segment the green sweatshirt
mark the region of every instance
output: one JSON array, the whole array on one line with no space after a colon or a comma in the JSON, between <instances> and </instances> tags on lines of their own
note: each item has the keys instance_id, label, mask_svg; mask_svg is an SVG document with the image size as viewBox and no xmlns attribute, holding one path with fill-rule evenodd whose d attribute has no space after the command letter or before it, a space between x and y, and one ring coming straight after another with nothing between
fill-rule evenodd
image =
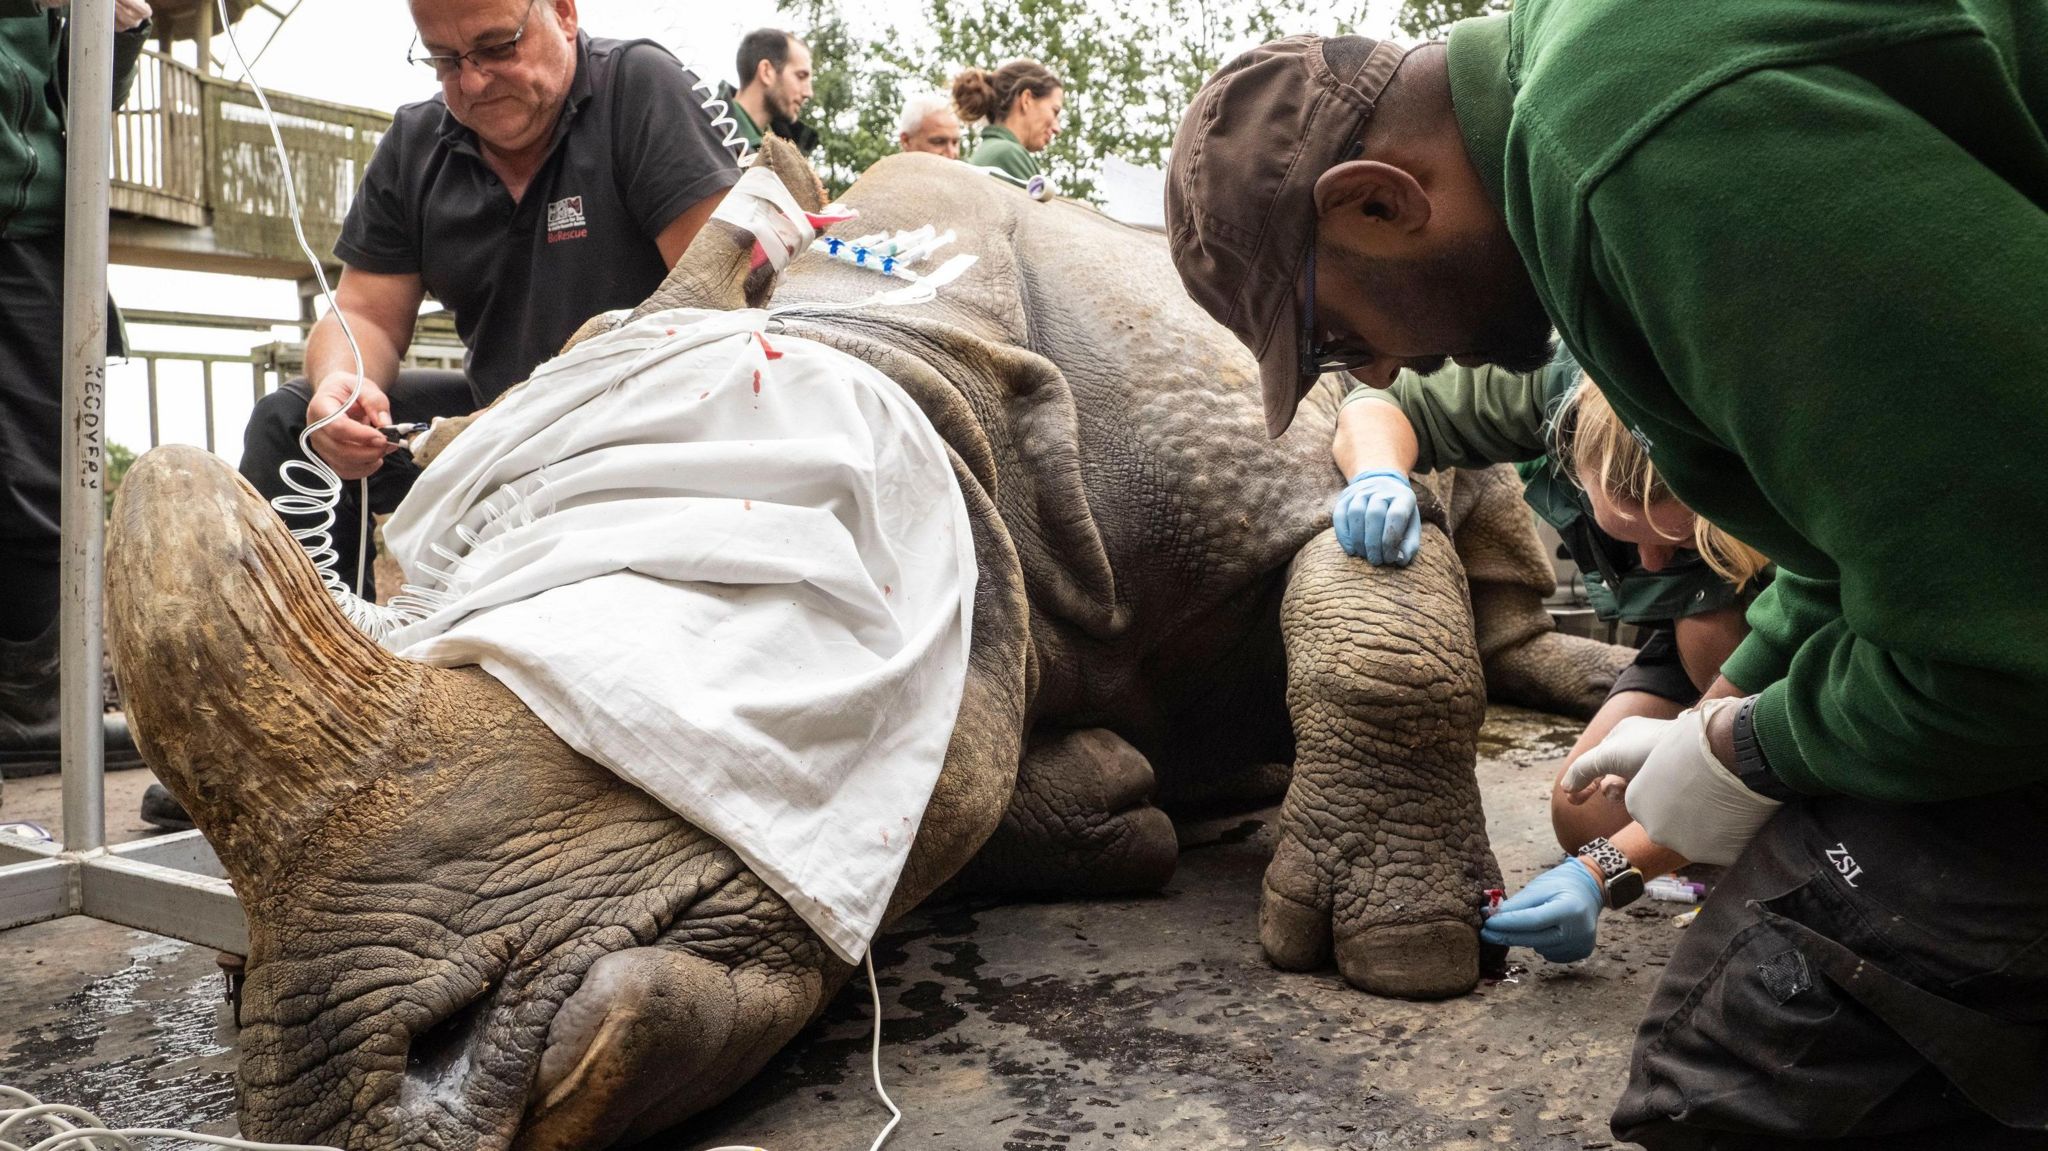
<instances>
[{"instance_id":1,"label":"green sweatshirt","mask_svg":"<svg viewBox=\"0 0 2048 1151\"><path fill-rule=\"evenodd\" d=\"M973 165L995 169L1007 175L1021 185L1042 172L1036 161L1013 133L998 125L990 125L981 131L979 142L967 161Z\"/></svg>"},{"instance_id":2,"label":"green sweatshirt","mask_svg":"<svg viewBox=\"0 0 2048 1151\"><path fill-rule=\"evenodd\" d=\"M1782 574L1749 612L1754 631L1723 670L1761 696L1755 726L1771 768L1798 790L1914 802L1989 793L2048 779L2048 387L2048 14L2038 0L1747 0L1742 4L1619 0L1519 0L1513 14L1457 24L1447 45L1453 100L1471 159L1494 196L1559 332L1687 504L1778 561Z\"/></svg>"},{"instance_id":3,"label":"green sweatshirt","mask_svg":"<svg viewBox=\"0 0 2048 1151\"><path fill-rule=\"evenodd\" d=\"M1514 463L1524 483L1524 497L1537 515L1559 532L1580 568L1590 604L1600 618L1653 625L1746 602L1747 598L1688 548L1669 566L1655 573L1639 567L1634 548L1599 531L1583 488L1550 457L1558 444L1556 415L1581 369L1562 351L1552 364L1537 372L1518 373L1495 367L1468 368L1452 365L1425 377L1404 369L1388 390L1357 383L1345 396L1343 404L1382 402L1398 407L1414 432L1418 444L1417 471Z\"/></svg>"},{"instance_id":4,"label":"green sweatshirt","mask_svg":"<svg viewBox=\"0 0 2048 1151\"><path fill-rule=\"evenodd\" d=\"M67 23L59 13L43 10L30 0L0 0L0 238L43 236L61 233L64 202L64 96L68 66ZM124 99L149 30L148 22L115 37L113 105L117 107Z\"/></svg>"}]
</instances>

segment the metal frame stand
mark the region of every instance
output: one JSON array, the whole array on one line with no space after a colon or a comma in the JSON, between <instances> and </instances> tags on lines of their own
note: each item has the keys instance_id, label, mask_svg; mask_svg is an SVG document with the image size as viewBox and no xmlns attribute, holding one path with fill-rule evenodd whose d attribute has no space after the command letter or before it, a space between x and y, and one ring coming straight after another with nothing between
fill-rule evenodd
<instances>
[{"instance_id":1,"label":"metal frame stand","mask_svg":"<svg viewBox=\"0 0 2048 1151\"><path fill-rule=\"evenodd\" d=\"M240 907L213 852L196 830L109 848L105 843L102 721L105 351L107 327L108 173L112 118L113 0L74 0L70 14L70 93L67 116L63 410L69 423L63 451L61 506L62 558L60 708L63 794L61 844L0 844L0 929L78 913L241 955L247 954L247 931Z\"/></svg>"}]
</instances>

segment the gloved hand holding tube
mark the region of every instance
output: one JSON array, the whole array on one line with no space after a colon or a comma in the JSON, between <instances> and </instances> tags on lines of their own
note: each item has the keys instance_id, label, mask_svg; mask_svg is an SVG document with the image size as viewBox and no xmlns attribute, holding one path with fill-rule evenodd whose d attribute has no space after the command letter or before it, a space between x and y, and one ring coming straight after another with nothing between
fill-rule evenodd
<instances>
[{"instance_id":1,"label":"gloved hand holding tube","mask_svg":"<svg viewBox=\"0 0 2048 1151\"><path fill-rule=\"evenodd\" d=\"M1588 863L1574 857L1544 872L1494 910L1481 927L1481 940L1498 945L1530 947L1551 962L1569 962L1590 957L1594 948L1599 916L1605 904L1603 885Z\"/></svg>"}]
</instances>

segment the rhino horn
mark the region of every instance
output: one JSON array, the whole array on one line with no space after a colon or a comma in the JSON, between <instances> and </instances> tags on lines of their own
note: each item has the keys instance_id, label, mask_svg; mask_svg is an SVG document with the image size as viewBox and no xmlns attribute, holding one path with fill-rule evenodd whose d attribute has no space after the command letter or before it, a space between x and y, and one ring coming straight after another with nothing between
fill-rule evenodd
<instances>
[{"instance_id":1,"label":"rhino horn","mask_svg":"<svg viewBox=\"0 0 2048 1151\"><path fill-rule=\"evenodd\" d=\"M131 468L120 488L107 549L108 636L133 731L148 763L193 816L245 897L265 891L266 881L346 797L372 782L373 749L388 745L403 700L429 669L394 658L350 625L327 593L308 558L250 486L218 458L191 446L166 446L149 452Z\"/></svg>"},{"instance_id":2,"label":"rhino horn","mask_svg":"<svg viewBox=\"0 0 2048 1151\"><path fill-rule=\"evenodd\" d=\"M753 265L754 235L745 229L717 218L707 221L656 291L634 312L633 318L672 308L700 308L726 310L763 306L772 296L778 273L769 265ZM779 137L765 137L753 165L768 169L784 183L800 207L810 213L822 209L825 193L814 171L794 145Z\"/></svg>"}]
</instances>

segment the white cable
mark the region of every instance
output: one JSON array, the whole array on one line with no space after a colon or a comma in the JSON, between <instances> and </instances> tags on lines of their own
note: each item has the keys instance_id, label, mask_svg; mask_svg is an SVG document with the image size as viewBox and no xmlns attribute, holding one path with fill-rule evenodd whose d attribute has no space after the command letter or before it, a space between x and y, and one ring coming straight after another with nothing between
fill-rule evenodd
<instances>
[{"instance_id":1,"label":"white cable","mask_svg":"<svg viewBox=\"0 0 2048 1151\"><path fill-rule=\"evenodd\" d=\"M232 1137L156 1128L109 1128L96 1116L84 1109L61 1104L46 1104L21 1090L0 1084L0 1151L135 1151L135 1139L174 1139L207 1146L255 1151L338 1151L325 1145L270 1144ZM53 1133L32 1145L14 1141L13 1136L34 1125L45 1127Z\"/></svg>"},{"instance_id":2,"label":"white cable","mask_svg":"<svg viewBox=\"0 0 2048 1151\"><path fill-rule=\"evenodd\" d=\"M310 446L310 435L346 414L360 397L365 369L361 350L331 290L323 266L306 239L289 156L265 92L239 46L225 0L216 0L221 26L264 115L280 165L288 212L298 245L311 266L318 285L351 350L355 364L355 381L347 400L333 412L307 425L298 438L303 459L287 460L279 469L280 479L292 492L272 499L271 506L282 516L318 516L314 525L290 530L314 562L323 584L352 623L375 639L403 624L393 614L351 592L334 569L339 560L332 533L344 481ZM366 477L359 482L360 513L356 587L363 587L369 542L369 497Z\"/></svg>"},{"instance_id":3,"label":"white cable","mask_svg":"<svg viewBox=\"0 0 2048 1151\"><path fill-rule=\"evenodd\" d=\"M874 1083L879 1096L892 1112L892 1118L871 1144L870 1151L878 1151L903 1118L903 1113L888 1094L883 1084L879 1065L881 1037L882 1007L870 950L862 956L870 988L874 1020L871 1059Z\"/></svg>"},{"instance_id":4,"label":"white cable","mask_svg":"<svg viewBox=\"0 0 2048 1151\"><path fill-rule=\"evenodd\" d=\"M694 83L695 88L708 94L701 106L710 117L710 127L723 134L721 145L734 152L736 161L745 164L752 152L752 148L740 132L737 121L731 116L728 103L718 96L716 83L700 76Z\"/></svg>"}]
</instances>

